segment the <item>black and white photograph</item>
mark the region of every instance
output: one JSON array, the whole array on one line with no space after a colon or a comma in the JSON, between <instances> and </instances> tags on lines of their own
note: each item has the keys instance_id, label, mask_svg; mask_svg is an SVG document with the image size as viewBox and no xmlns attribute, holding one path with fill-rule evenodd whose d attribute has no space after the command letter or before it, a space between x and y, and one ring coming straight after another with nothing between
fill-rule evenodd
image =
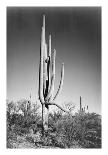
<instances>
[{"instance_id":1,"label":"black and white photograph","mask_svg":"<svg viewBox=\"0 0 108 155\"><path fill-rule=\"evenodd\" d=\"M67 7L32 7L8 6L6 9L6 84L6 148L11 149L79 149L102 149L102 131L101 90L101 38L101 16L102 10L101 6L94 7L90 6L80 7L75 6Z\"/></svg>"}]
</instances>

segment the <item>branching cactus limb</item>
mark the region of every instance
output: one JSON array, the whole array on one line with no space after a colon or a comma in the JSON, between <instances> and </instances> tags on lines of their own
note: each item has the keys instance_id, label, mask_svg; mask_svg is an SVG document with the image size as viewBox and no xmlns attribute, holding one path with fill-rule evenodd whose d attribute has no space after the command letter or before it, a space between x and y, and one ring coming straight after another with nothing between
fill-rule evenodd
<instances>
[{"instance_id":1,"label":"branching cactus limb","mask_svg":"<svg viewBox=\"0 0 108 155\"><path fill-rule=\"evenodd\" d=\"M61 90L63 85L64 75L64 63L62 63L61 76L61 78L58 90L54 98L53 97L53 101L56 99L59 94Z\"/></svg>"},{"instance_id":2,"label":"branching cactus limb","mask_svg":"<svg viewBox=\"0 0 108 155\"><path fill-rule=\"evenodd\" d=\"M46 87L47 83L46 81L48 80L47 69L47 62L46 64L47 56L47 45L45 42L44 49L43 64L43 84L44 90L43 88L44 94L44 99L45 97L47 86Z\"/></svg>"},{"instance_id":3,"label":"branching cactus limb","mask_svg":"<svg viewBox=\"0 0 108 155\"><path fill-rule=\"evenodd\" d=\"M54 98L54 92L55 74L55 62L56 52L55 48L51 55L51 35L49 35L49 43L47 48L47 45L45 37L45 14L43 17L43 23L41 35L41 39L40 54L40 58L39 75L39 98L42 105L42 122L43 128L44 130L48 130L48 121L49 109L49 105L54 105L61 109L62 111L67 112L67 111L62 108L62 107L55 103L54 102L57 97L59 94L61 90L63 85L64 73L64 64L62 64L61 74L61 78L58 90Z\"/></svg>"},{"instance_id":4,"label":"branching cactus limb","mask_svg":"<svg viewBox=\"0 0 108 155\"><path fill-rule=\"evenodd\" d=\"M51 83L50 87L49 92L46 98L46 101L51 101L51 99L53 96L54 89L55 75L55 60L56 54L56 50L54 50L52 56L52 72Z\"/></svg>"},{"instance_id":5,"label":"branching cactus limb","mask_svg":"<svg viewBox=\"0 0 108 155\"><path fill-rule=\"evenodd\" d=\"M49 52L48 54L51 58L51 35L49 35Z\"/></svg>"},{"instance_id":6,"label":"branching cactus limb","mask_svg":"<svg viewBox=\"0 0 108 155\"><path fill-rule=\"evenodd\" d=\"M52 75L51 82L51 84L48 95L47 96L45 99L46 102L49 102L49 100L52 96L52 94L54 83L54 75Z\"/></svg>"},{"instance_id":7,"label":"branching cactus limb","mask_svg":"<svg viewBox=\"0 0 108 155\"><path fill-rule=\"evenodd\" d=\"M66 110L56 103L52 102L46 103L49 105L55 105L56 106L63 111L67 113L71 113L70 112Z\"/></svg>"},{"instance_id":8,"label":"branching cactus limb","mask_svg":"<svg viewBox=\"0 0 108 155\"><path fill-rule=\"evenodd\" d=\"M48 62L47 68L48 78L48 92L50 88L50 84L51 80L50 81L51 77L50 69L51 63L51 35L49 35L49 39L48 50L48 60L47 58Z\"/></svg>"}]
</instances>

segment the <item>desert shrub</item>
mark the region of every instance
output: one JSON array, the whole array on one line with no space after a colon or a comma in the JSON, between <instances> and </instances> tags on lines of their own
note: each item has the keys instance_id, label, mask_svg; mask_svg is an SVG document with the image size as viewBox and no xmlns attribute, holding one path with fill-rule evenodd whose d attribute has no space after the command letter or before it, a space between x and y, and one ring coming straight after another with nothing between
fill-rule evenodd
<instances>
[{"instance_id":1,"label":"desert shrub","mask_svg":"<svg viewBox=\"0 0 108 155\"><path fill-rule=\"evenodd\" d=\"M31 129L36 130L37 126L38 123L39 125L40 119L39 115L38 117L37 117L33 115L30 115L26 116L26 117L20 114L15 114L9 115L8 113L7 122L8 125L7 126L8 130L9 128L14 132L17 134L26 134L30 131L28 130Z\"/></svg>"},{"instance_id":2,"label":"desert shrub","mask_svg":"<svg viewBox=\"0 0 108 155\"><path fill-rule=\"evenodd\" d=\"M86 130L84 142L84 146L88 148L101 148L101 120L100 116L94 113L90 114L89 113L86 117L86 121L85 119L86 125Z\"/></svg>"},{"instance_id":3,"label":"desert shrub","mask_svg":"<svg viewBox=\"0 0 108 155\"><path fill-rule=\"evenodd\" d=\"M17 136L20 135L27 135L26 140L37 145L50 146L54 147L67 148L75 148L79 147L84 148L101 148L101 116L97 114L93 113L89 113L85 114L77 113L74 116L70 114L64 114L60 111L55 112L49 114L49 128L48 132L44 134L44 136L41 135L42 131L42 122L41 117L38 113L36 107L36 105L32 112L32 108L29 107L30 112L27 112L23 109L25 111L25 115L13 113L10 109L13 108L13 103L9 105L9 110L7 110L7 146L8 148L12 148L12 141L17 141Z\"/></svg>"},{"instance_id":4,"label":"desert shrub","mask_svg":"<svg viewBox=\"0 0 108 155\"><path fill-rule=\"evenodd\" d=\"M55 126L56 126L58 140L62 146L67 147L71 147L73 140L74 131L73 120L70 116L66 115L62 117L62 119L57 121Z\"/></svg>"},{"instance_id":5,"label":"desert shrub","mask_svg":"<svg viewBox=\"0 0 108 155\"><path fill-rule=\"evenodd\" d=\"M30 104L29 105L29 106L27 110L24 108L26 108L25 104L28 102L22 102L19 106L19 108L17 104L17 110L15 109L16 107L14 102L12 102L7 104L7 118L6 116L7 120L6 124L7 126L7 148L14 148L13 144L17 142L17 137L20 136L24 136L30 133L30 129L34 129L32 130L36 132L37 128L37 124L41 123L40 122L40 118L41 118L37 111L39 108L35 103L32 108ZM18 110L20 109L20 105L23 111L23 113L22 114L18 113ZM24 107L23 105L24 103Z\"/></svg>"},{"instance_id":6,"label":"desert shrub","mask_svg":"<svg viewBox=\"0 0 108 155\"><path fill-rule=\"evenodd\" d=\"M57 131L56 125L57 121L61 120L62 118L62 112L60 111L55 112L54 110L54 113L50 113L49 116L48 124L51 131L55 132L56 131Z\"/></svg>"},{"instance_id":7,"label":"desert shrub","mask_svg":"<svg viewBox=\"0 0 108 155\"><path fill-rule=\"evenodd\" d=\"M58 117L58 113L56 117L55 115L57 114L55 112L54 117L52 115L49 120L50 120L50 124L53 129L53 133L55 130L56 136L55 141L59 147L61 145L64 147L70 148L76 145L79 145L80 147L87 148L101 148L101 120L100 116L94 113L82 114L76 114L75 116L64 114L66 115L60 115L62 116Z\"/></svg>"},{"instance_id":8,"label":"desert shrub","mask_svg":"<svg viewBox=\"0 0 108 155\"><path fill-rule=\"evenodd\" d=\"M13 124L17 125L21 125L23 123L24 119L24 117L20 114L12 114L11 117L10 121L10 125L15 125Z\"/></svg>"},{"instance_id":9,"label":"desert shrub","mask_svg":"<svg viewBox=\"0 0 108 155\"><path fill-rule=\"evenodd\" d=\"M32 124L36 124L40 121L40 117L38 113L39 106L36 104L38 103L31 105L31 103L26 100L20 100L22 101L17 101L19 102L15 104L14 102L7 102L7 122L9 127L10 125L10 127L14 125L18 127L19 126L23 128L29 128ZM19 110L22 110L22 114L18 113ZM12 112L12 111L14 107L14 112Z\"/></svg>"},{"instance_id":10,"label":"desert shrub","mask_svg":"<svg viewBox=\"0 0 108 155\"><path fill-rule=\"evenodd\" d=\"M14 133L13 132L9 124L7 122L7 138L6 136L7 140L7 143L6 144L7 148L13 148L12 141L16 141L17 139L17 135Z\"/></svg>"}]
</instances>

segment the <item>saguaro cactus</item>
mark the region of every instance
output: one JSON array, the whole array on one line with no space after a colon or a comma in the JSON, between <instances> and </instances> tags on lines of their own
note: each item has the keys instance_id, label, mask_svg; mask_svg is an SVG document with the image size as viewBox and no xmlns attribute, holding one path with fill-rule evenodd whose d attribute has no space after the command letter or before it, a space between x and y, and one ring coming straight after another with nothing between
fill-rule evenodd
<instances>
[{"instance_id":1,"label":"saguaro cactus","mask_svg":"<svg viewBox=\"0 0 108 155\"><path fill-rule=\"evenodd\" d=\"M46 130L48 129L48 121L49 105L55 105L62 110L66 112L68 112L65 110L60 106L54 102L60 92L61 88L62 90L64 75L64 64L62 64L61 73L61 78L60 82L59 87L54 97L54 91L55 73L55 62L56 52L55 48L52 52L51 45L51 35L49 35L49 41L48 45L47 45L45 37L45 15L43 15L43 22L41 36L40 54L40 58L39 75L39 99L42 105L42 117L43 129Z\"/></svg>"},{"instance_id":2,"label":"saguaro cactus","mask_svg":"<svg viewBox=\"0 0 108 155\"><path fill-rule=\"evenodd\" d=\"M80 97L80 113L82 111L82 107L81 96Z\"/></svg>"},{"instance_id":3,"label":"saguaro cactus","mask_svg":"<svg viewBox=\"0 0 108 155\"><path fill-rule=\"evenodd\" d=\"M83 107L82 104L82 97L80 95L80 109L79 110L80 114L84 114L84 113L88 112L88 104L87 107Z\"/></svg>"}]
</instances>

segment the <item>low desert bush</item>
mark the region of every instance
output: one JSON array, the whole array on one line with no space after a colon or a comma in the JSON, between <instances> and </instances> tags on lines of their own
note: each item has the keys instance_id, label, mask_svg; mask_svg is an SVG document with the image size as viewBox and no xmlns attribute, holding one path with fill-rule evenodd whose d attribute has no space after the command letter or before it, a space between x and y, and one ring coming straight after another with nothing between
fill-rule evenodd
<instances>
[{"instance_id":1,"label":"low desert bush","mask_svg":"<svg viewBox=\"0 0 108 155\"><path fill-rule=\"evenodd\" d=\"M101 148L101 116L97 114L93 113L86 113L80 114L82 113L77 113L74 115L68 114L64 114L60 111L52 113L49 114L49 121L48 126L49 124L49 129L47 133L44 133L44 136L40 135L42 134L42 127L41 116L37 113L35 113L31 111L31 113L24 113L27 115L18 114L14 113L10 113L10 110L7 110L7 147L12 149L12 145L11 141L17 141L17 136L19 135L24 136L22 135L26 136L26 140L37 145L49 146L63 148Z\"/></svg>"},{"instance_id":2,"label":"low desert bush","mask_svg":"<svg viewBox=\"0 0 108 155\"><path fill-rule=\"evenodd\" d=\"M53 124L51 123L51 127L52 127L56 134L55 138L56 137L57 137L55 141L58 143L62 144L62 146L66 148L70 148L77 144L78 145L81 147L86 148L101 148L101 120L100 116L94 113L89 113L87 114L77 114L73 116L71 115L63 115L59 117L61 118L54 119L57 117L50 117L50 122L54 122L53 123ZM52 118L52 121L51 120Z\"/></svg>"}]
</instances>

